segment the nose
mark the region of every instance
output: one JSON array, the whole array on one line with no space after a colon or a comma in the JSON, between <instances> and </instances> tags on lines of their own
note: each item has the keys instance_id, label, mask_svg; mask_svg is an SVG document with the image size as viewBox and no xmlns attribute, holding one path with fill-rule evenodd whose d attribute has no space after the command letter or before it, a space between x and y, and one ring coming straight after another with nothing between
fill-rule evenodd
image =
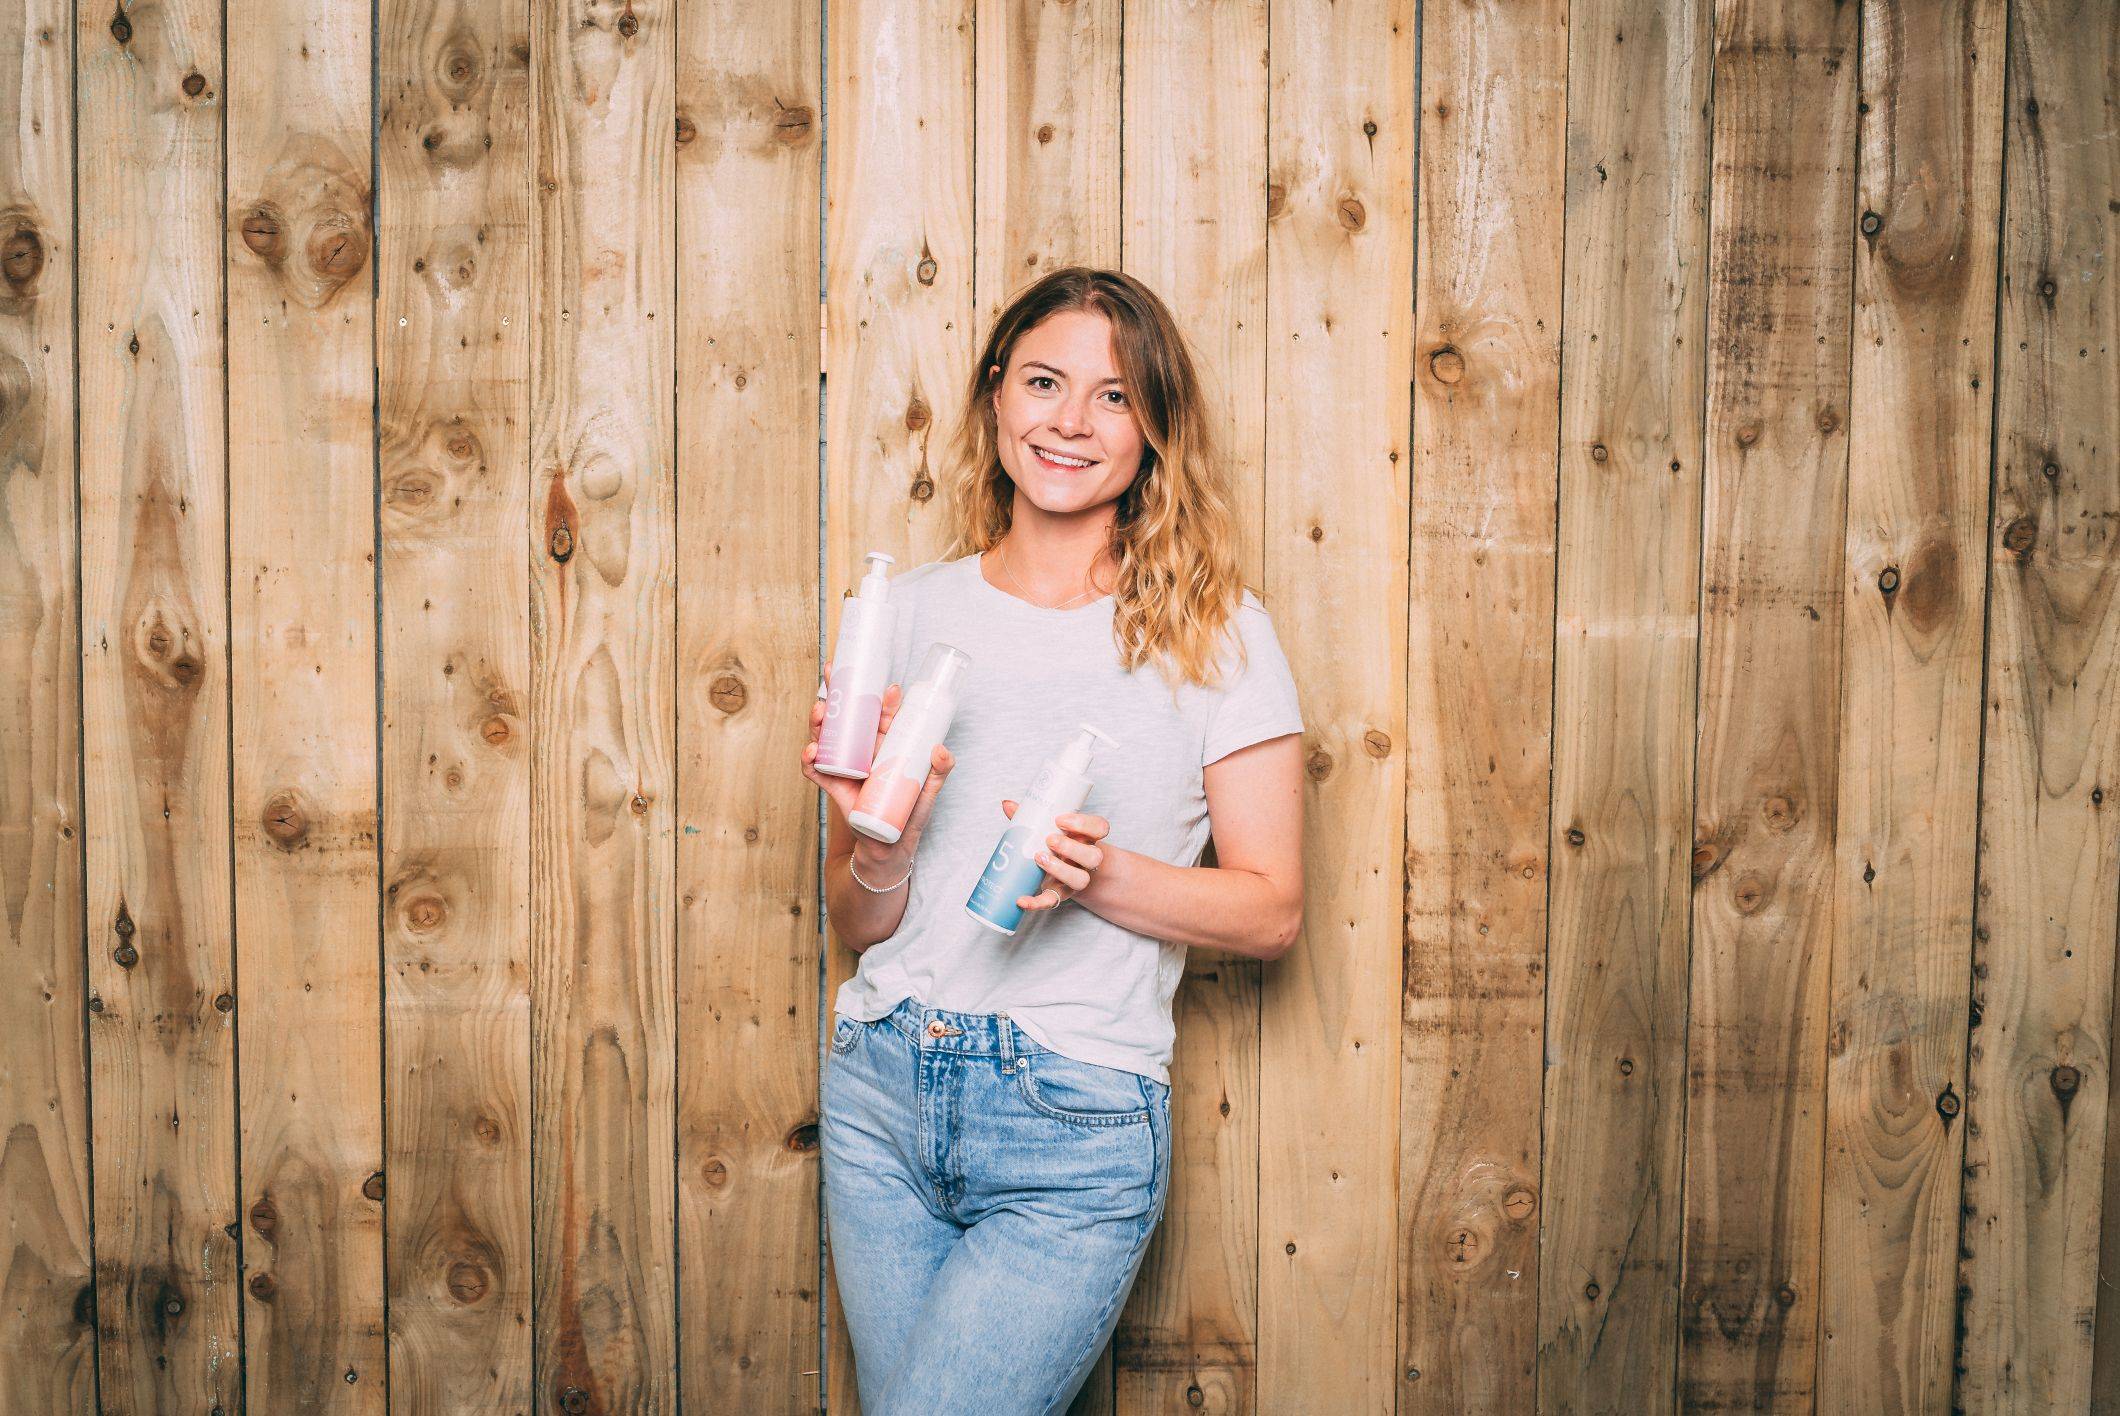
<instances>
[{"instance_id":1,"label":"nose","mask_svg":"<svg viewBox=\"0 0 2120 1416\"><path fill-rule=\"evenodd\" d=\"M1060 404L1053 416L1052 425L1056 432L1070 436L1075 436L1087 432L1089 426L1086 408L1087 394L1069 397Z\"/></svg>"}]
</instances>

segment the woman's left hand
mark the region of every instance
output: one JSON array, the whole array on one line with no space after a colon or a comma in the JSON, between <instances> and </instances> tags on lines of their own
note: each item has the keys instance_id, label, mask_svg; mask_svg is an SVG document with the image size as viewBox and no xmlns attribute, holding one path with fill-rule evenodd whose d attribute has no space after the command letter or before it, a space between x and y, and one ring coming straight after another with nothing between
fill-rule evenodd
<instances>
[{"instance_id":1,"label":"woman's left hand","mask_svg":"<svg viewBox=\"0 0 2120 1416\"><path fill-rule=\"evenodd\" d=\"M1056 819L1057 833L1047 837L1036 856L1047 877L1038 894L1017 897L1017 903L1026 911L1057 908L1060 903L1090 886L1092 873L1103 863L1104 851L1097 843L1109 833L1109 822L1093 813L1061 813ZM1012 799L1003 799L1003 811L1012 820L1019 803Z\"/></svg>"}]
</instances>

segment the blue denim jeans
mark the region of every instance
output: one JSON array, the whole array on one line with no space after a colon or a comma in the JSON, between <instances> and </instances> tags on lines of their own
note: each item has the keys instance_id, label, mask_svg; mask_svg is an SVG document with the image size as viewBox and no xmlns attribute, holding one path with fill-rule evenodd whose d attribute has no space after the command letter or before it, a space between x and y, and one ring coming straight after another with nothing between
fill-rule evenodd
<instances>
[{"instance_id":1,"label":"blue denim jeans","mask_svg":"<svg viewBox=\"0 0 2120 1416\"><path fill-rule=\"evenodd\" d=\"M1138 1073L1079 1061L1040 1046L1005 1015L936 1010L909 998L882 1019L864 1023L835 1015L822 1090L820 1138L829 1248L855 1357L863 1416L960 1411L1029 1416L1064 1412L1111 1335L1167 1198L1170 1160L1169 1087Z\"/></svg>"}]
</instances>

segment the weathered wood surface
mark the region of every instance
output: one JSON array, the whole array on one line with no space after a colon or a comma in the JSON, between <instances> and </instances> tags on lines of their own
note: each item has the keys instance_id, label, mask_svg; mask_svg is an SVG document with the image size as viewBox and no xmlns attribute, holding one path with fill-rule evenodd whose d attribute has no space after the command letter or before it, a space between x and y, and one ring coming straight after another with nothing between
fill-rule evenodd
<instances>
[{"instance_id":1,"label":"weathered wood surface","mask_svg":"<svg viewBox=\"0 0 2120 1416\"><path fill-rule=\"evenodd\" d=\"M733 0L686 9L678 26L677 180L677 543L678 560L677 1138L679 1386L688 1411L818 1411L821 1398L818 1121L817 793L795 770L809 715L781 711L814 693L817 629L819 332L814 281L788 280L788 270L816 270L822 150L818 4L764 5Z\"/></svg>"},{"instance_id":2,"label":"weathered wood surface","mask_svg":"<svg viewBox=\"0 0 2120 1416\"><path fill-rule=\"evenodd\" d=\"M378 205L377 348L383 935L390 1401L393 1411L528 1411L532 1403L529 845L526 831L531 741L528 598L519 534L528 510L531 153L528 9L480 0L462 7L430 0L389 0L378 13Z\"/></svg>"}]
</instances>

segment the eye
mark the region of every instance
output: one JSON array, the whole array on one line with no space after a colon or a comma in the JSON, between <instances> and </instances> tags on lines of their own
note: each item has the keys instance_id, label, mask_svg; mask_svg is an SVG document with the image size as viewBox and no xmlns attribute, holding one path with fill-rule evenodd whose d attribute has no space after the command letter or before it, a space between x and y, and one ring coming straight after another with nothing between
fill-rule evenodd
<instances>
[{"instance_id":1,"label":"eye","mask_svg":"<svg viewBox=\"0 0 2120 1416\"><path fill-rule=\"evenodd\" d=\"M1028 377L1027 382L1035 386L1042 383L1049 384L1053 382L1051 376L1043 374L1034 374Z\"/></svg>"},{"instance_id":2,"label":"eye","mask_svg":"<svg viewBox=\"0 0 2120 1416\"><path fill-rule=\"evenodd\" d=\"M1106 391L1110 394L1117 400L1115 406L1122 406L1127 402L1124 393L1120 390L1115 388Z\"/></svg>"}]
</instances>

